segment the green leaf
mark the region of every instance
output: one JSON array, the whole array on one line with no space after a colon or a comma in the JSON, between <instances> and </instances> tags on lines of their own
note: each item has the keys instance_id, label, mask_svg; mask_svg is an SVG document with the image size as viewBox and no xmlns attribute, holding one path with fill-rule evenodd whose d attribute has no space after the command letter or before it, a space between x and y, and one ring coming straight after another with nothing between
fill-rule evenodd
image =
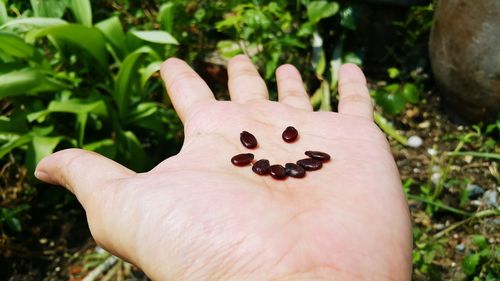
<instances>
[{"instance_id":1,"label":"green leaf","mask_svg":"<svg viewBox=\"0 0 500 281\"><path fill-rule=\"evenodd\" d=\"M351 6L347 6L347 7L341 10L340 13L340 23L342 26L352 30L355 30L356 28L356 24L353 7Z\"/></svg>"},{"instance_id":2,"label":"green leaf","mask_svg":"<svg viewBox=\"0 0 500 281\"><path fill-rule=\"evenodd\" d=\"M129 163L130 168L136 171L140 171L146 168L147 162L147 157L143 148L140 142L132 131L126 131L121 135L124 139L124 146L121 152Z\"/></svg>"},{"instance_id":3,"label":"green leaf","mask_svg":"<svg viewBox=\"0 0 500 281\"><path fill-rule=\"evenodd\" d=\"M339 4L337 2L319 1L311 1L307 6L307 13L308 17L311 22L316 23L320 21L322 19L330 17L334 15L338 12L339 8Z\"/></svg>"},{"instance_id":4,"label":"green leaf","mask_svg":"<svg viewBox=\"0 0 500 281\"><path fill-rule=\"evenodd\" d=\"M403 111L406 105L407 101L404 96L400 92L400 86L397 84L390 84L382 89L376 90L374 96L376 104L382 107L384 111L392 115L398 114Z\"/></svg>"},{"instance_id":5,"label":"green leaf","mask_svg":"<svg viewBox=\"0 0 500 281\"><path fill-rule=\"evenodd\" d=\"M170 33L173 32L174 12L174 7L175 9L174 3L170 2L161 5L159 10L157 19L162 29L163 30Z\"/></svg>"},{"instance_id":6,"label":"green leaf","mask_svg":"<svg viewBox=\"0 0 500 281\"><path fill-rule=\"evenodd\" d=\"M6 220L8 226L13 230L17 232L20 232L22 229L21 224L19 219L15 217L12 217Z\"/></svg>"},{"instance_id":7,"label":"green leaf","mask_svg":"<svg viewBox=\"0 0 500 281\"><path fill-rule=\"evenodd\" d=\"M30 142L32 137L32 134L26 134L21 136L17 136L8 142L0 146L0 159L1 159L7 154L11 151L16 148L24 145Z\"/></svg>"},{"instance_id":8,"label":"green leaf","mask_svg":"<svg viewBox=\"0 0 500 281\"><path fill-rule=\"evenodd\" d=\"M135 51L127 56L123 62L118 73L116 77L114 91L114 98L116 102L121 116L125 116L131 96L137 94L140 81L139 79L138 70L145 56L154 52L151 48L144 47Z\"/></svg>"},{"instance_id":9,"label":"green leaf","mask_svg":"<svg viewBox=\"0 0 500 281\"><path fill-rule=\"evenodd\" d=\"M53 36L58 41L70 44L86 51L94 57L103 67L107 67L107 52L105 46L105 38L99 30L93 27L88 27L77 24L68 24L56 26L48 27L40 30L36 30L28 33L26 37L26 42L34 42L35 39L44 36Z\"/></svg>"},{"instance_id":10,"label":"green leaf","mask_svg":"<svg viewBox=\"0 0 500 281\"><path fill-rule=\"evenodd\" d=\"M359 66L362 66L363 63L361 57L359 56L355 53L351 52L348 52L344 54L342 60L343 63L351 63L355 64Z\"/></svg>"},{"instance_id":11,"label":"green leaf","mask_svg":"<svg viewBox=\"0 0 500 281\"><path fill-rule=\"evenodd\" d=\"M154 43L163 44L171 44L178 45L178 41L169 33L165 31L155 30L151 31L131 31L132 34L138 38L145 41Z\"/></svg>"},{"instance_id":12,"label":"green leaf","mask_svg":"<svg viewBox=\"0 0 500 281\"><path fill-rule=\"evenodd\" d=\"M397 68L393 67L392 67L388 69L387 70L388 74L391 79L397 78L400 74L400 72Z\"/></svg>"},{"instance_id":13,"label":"green leaf","mask_svg":"<svg viewBox=\"0 0 500 281\"><path fill-rule=\"evenodd\" d=\"M469 276L474 274L479 263L480 259L480 255L478 254L473 254L465 257L464 258L462 261L462 268L465 274Z\"/></svg>"},{"instance_id":14,"label":"green leaf","mask_svg":"<svg viewBox=\"0 0 500 281\"><path fill-rule=\"evenodd\" d=\"M420 99L420 93L418 89L415 84L411 83L405 83L402 90L402 94L405 98L408 101L415 104L416 103L418 103Z\"/></svg>"},{"instance_id":15,"label":"green leaf","mask_svg":"<svg viewBox=\"0 0 500 281\"><path fill-rule=\"evenodd\" d=\"M28 169L30 173L35 170L37 163L42 160L42 158L51 154L59 143L63 138L60 136L55 137L37 136L33 136L30 146L27 151L26 162Z\"/></svg>"},{"instance_id":16,"label":"green leaf","mask_svg":"<svg viewBox=\"0 0 500 281\"><path fill-rule=\"evenodd\" d=\"M151 76L155 73L159 71L162 63L162 61L156 61L152 62L148 65L140 70L141 76L141 81L140 83L142 91L145 92L145 87L147 82Z\"/></svg>"},{"instance_id":17,"label":"green leaf","mask_svg":"<svg viewBox=\"0 0 500 281\"><path fill-rule=\"evenodd\" d=\"M61 113L84 114L92 113L103 116L107 116L107 111L105 102L102 100L92 100L72 99L67 100L62 100L64 101L54 100L48 104L47 109L40 111L31 113L27 115L27 119L30 123L38 119L46 117L48 114L57 112Z\"/></svg>"},{"instance_id":18,"label":"green leaf","mask_svg":"<svg viewBox=\"0 0 500 281\"><path fill-rule=\"evenodd\" d=\"M481 250L486 249L488 246L488 242L485 236L481 235L473 235L472 238L473 243Z\"/></svg>"},{"instance_id":19,"label":"green leaf","mask_svg":"<svg viewBox=\"0 0 500 281\"><path fill-rule=\"evenodd\" d=\"M24 31L29 31L35 28L36 29L68 24L67 22L61 19L55 18L41 18L34 17L30 18L23 18L15 19L11 20L0 27L0 29L12 28L15 29L24 29Z\"/></svg>"},{"instance_id":20,"label":"green leaf","mask_svg":"<svg viewBox=\"0 0 500 281\"><path fill-rule=\"evenodd\" d=\"M93 151L111 159L114 159L116 156L116 145L113 139L104 139L99 141L83 145L82 149Z\"/></svg>"},{"instance_id":21,"label":"green leaf","mask_svg":"<svg viewBox=\"0 0 500 281\"><path fill-rule=\"evenodd\" d=\"M25 43L23 39L16 35L6 32L0 31L0 50L11 56L22 58L26 58L33 55L34 49L31 45Z\"/></svg>"},{"instance_id":22,"label":"green leaf","mask_svg":"<svg viewBox=\"0 0 500 281\"><path fill-rule=\"evenodd\" d=\"M14 71L0 75L0 98L18 95L29 94L47 91L57 91L66 88L68 86L55 79L51 78L47 75L47 72L32 68L27 68L18 71Z\"/></svg>"},{"instance_id":23,"label":"green leaf","mask_svg":"<svg viewBox=\"0 0 500 281\"><path fill-rule=\"evenodd\" d=\"M120 58L124 56L126 52L126 39L123 27L118 17L115 16L102 21L96 24L95 27L101 31L106 39L112 46L115 51L120 54Z\"/></svg>"},{"instance_id":24,"label":"green leaf","mask_svg":"<svg viewBox=\"0 0 500 281\"><path fill-rule=\"evenodd\" d=\"M4 24L10 20L8 16L6 7L4 2L0 0L0 26Z\"/></svg>"},{"instance_id":25,"label":"green leaf","mask_svg":"<svg viewBox=\"0 0 500 281\"><path fill-rule=\"evenodd\" d=\"M136 107L132 109L127 117L125 124L132 124L138 121L138 120L146 118L154 114L158 111L158 106L156 103L150 102L146 102L138 104Z\"/></svg>"},{"instance_id":26,"label":"green leaf","mask_svg":"<svg viewBox=\"0 0 500 281\"><path fill-rule=\"evenodd\" d=\"M70 0L70 7L78 23L88 27L92 27L92 13L91 4L89 0Z\"/></svg>"},{"instance_id":27,"label":"green leaf","mask_svg":"<svg viewBox=\"0 0 500 281\"><path fill-rule=\"evenodd\" d=\"M63 15L66 8L68 4L68 0L30 0L31 4L35 17L61 18Z\"/></svg>"}]
</instances>

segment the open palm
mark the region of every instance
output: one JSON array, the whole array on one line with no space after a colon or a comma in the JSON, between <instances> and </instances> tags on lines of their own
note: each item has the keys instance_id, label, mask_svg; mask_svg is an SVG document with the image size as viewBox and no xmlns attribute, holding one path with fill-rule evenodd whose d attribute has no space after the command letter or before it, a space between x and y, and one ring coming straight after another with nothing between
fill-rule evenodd
<instances>
[{"instance_id":1,"label":"open palm","mask_svg":"<svg viewBox=\"0 0 500 281\"><path fill-rule=\"evenodd\" d=\"M216 101L208 87L187 64L177 59L167 59L162 68L162 75L172 102L185 126L185 142L179 154L164 161L147 173L137 174L118 164L97 154L76 149L64 150L46 158L38 165L36 176L44 181L65 186L74 193L85 208L92 233L98 243L112 252L136 264L155 280L296 280L312 279L357 280L407 280L411 273L411 239L409 217L397 170L384 136L372 121L372 107L362 72L355 65L345 65L341 68L339 87L340 92L339 113L312 111L298 71L290 65L281 66L277 72L279 102L268 101L266 86L247 57L238 55L229 62L229 88L232 101ZM253 153L257 159L267 159L273 164L284 164L302 159L306 150L325 151L333 157L319 171L308 172L305 178L279 180L253 173L250 166L237 167L230 163L231 156L241 153ZM249 150L240 143L239 135L244 129L255 135L259 143L256 149ZM294 126L299 132L299 138L294 143L284 143L280 134L288 126Z\"/></svg>"}]
</instances>

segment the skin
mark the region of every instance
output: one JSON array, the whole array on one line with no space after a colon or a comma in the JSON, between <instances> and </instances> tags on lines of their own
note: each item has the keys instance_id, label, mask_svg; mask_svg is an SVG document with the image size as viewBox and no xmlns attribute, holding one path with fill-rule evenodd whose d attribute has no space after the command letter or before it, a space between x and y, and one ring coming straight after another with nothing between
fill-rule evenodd
<instances>
[{"instance_id":1,"label":"skin","mask_svg":"<svg viewBox=\"0 0 500 281\"><path fill-rule=\"evenodd\" d=\"M241 55L233 58L228 65L230 101L217 101L204 81L182 60L171 58L162 65L161 73L171 100L185 127L185 141L179 154L165 160L149 172L136 173L98 154L77 149L59 151L43 159L39 164L35 174L40 180L65 187L74 193L85 209L92 234L99 245L138 266L151 278L155 280L411 280L411 228L408 209L402 190L399 174L385 137L372 120L373 108L364 76L359 68L351 64L342 65L339 75L339 112L313 112L298 71L292 65L282 65L276 72L279 94L279 102L269 101L266 85L249 59ZM249 167L235 167L230 162L231 157L240 153L254 152L256 159L268 158L272 164L292 162L304 158L306 149L328 152L333 158L318 171L310 172L302 179L275 180L269 176L257 176ZM253 150L245 149L239 141L239 133L244 130L253 133L260 144ZM280 134L288 126L294 126L299 132L299 138L294 143L284 143Z\"/></svg>"}]
</instances>

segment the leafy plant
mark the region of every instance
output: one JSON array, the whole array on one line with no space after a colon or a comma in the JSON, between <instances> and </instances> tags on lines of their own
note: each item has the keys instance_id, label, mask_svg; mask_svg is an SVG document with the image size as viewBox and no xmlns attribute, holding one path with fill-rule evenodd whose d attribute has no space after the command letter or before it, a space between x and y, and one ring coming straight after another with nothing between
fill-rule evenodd
<instances>
[{"instance_id":1,"label":"leafy plant","mask_svg":"<svg viewBox=\"0 0 500 281\"><path fill-rule=\"evenodd\" d=\"M14 208L0 208L0 229L5 224L12 230L18 232L20 232L22 229L21 221L19 217L21 213L29 209L31 207L28 205L25 204L17 206Z\"/></svg>"},{"instance_id":2,"label":"leafy plant","mask_svg":"<svg viewBox=\"0 0 500 281\"><path fill-rule=\"evenodd\" d=\"M0 97L4 98L0 121L0 158L18 148L26 152L25 162L31 171L39 160L59 147L79 147L99 152L126 164L134 170L145 170L166 155L163 148L172 142L180 127L173 110L164 105L162 85L159 81L150 79L158 70L170 46L178 44L177 40L165 30L125 30L119 18L113 16L92 25L92 15L89 1L32 1L32 11L35 17L23 16L15 18L4 17L0 32ZM68 8L78 23L71 23L62 18ZM163 13L161 21L168 21Z\"/></svg>"},{"instance_id":3,"label":"leafy plant","mask_svg":"<svg viewBox=\"0 0 500 281\"><path fill-rule=\"evenodd\" d=\"M408 103L415 104L419 102L421 89L419 87L416 83L406 82L401 75L400 71L396 68L388 68L388 74L389 78L393 81L398 78L402 79L398 82L393 82L378 89L374 93L374 98L377 105L381 106L384 111L389 114L393 115L401 113L405 108Z\"/></svg>"},{"instance_id":4,"label":"leafy plant","mask_svg":"<svg viewBox=\"0 0 500 281\"><path fill-rule=\"evenodd\" d=\"M482 235L473 235L471 238L473 249L470 253L463 258L462 263L462 269L465 274L470 277L474 277L473 280L496 280L500 275L500 270L498 267L500 260L499 256L500 252L500 247L492 245L490 246L486 238Z\"/></svg>"}]
</instances>

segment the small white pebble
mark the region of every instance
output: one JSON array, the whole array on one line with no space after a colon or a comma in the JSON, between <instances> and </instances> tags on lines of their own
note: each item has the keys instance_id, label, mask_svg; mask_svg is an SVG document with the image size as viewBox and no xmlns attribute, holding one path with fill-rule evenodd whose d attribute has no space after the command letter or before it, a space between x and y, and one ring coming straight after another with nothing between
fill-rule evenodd
<instances>
[{"instance_id":1,"label":"small white pebble","mask_svg":"<svg viewBox=\"0 0 500 281\"><path fill-rule=\"evenodd\" d=\"M416 148L420 147L423 143L423 139L418 136L411 136L408 138L407 145L411 147Z\"/></svg>"},{"instance_id":2,"label":"small white pebble","mask_svg":"<svg viewBox=\"0 0 500 281\"><path fill-rule=\"evenodd\" d=\"M430 149L427 149L427 153L432 156L436 156L437 154L437 150L432 148L428 148Z\"/></svg>"},{"instance_id":3,"label":"small white pebble","mask_svg":"<svg viewBox=\"0 0 500 281\"><path fill-rule=\"evenodd\" d=\"M455 261L454 263L453 261L451 264L451 267L455 267L456 265Z\"/></svg>"}]
</instances>

